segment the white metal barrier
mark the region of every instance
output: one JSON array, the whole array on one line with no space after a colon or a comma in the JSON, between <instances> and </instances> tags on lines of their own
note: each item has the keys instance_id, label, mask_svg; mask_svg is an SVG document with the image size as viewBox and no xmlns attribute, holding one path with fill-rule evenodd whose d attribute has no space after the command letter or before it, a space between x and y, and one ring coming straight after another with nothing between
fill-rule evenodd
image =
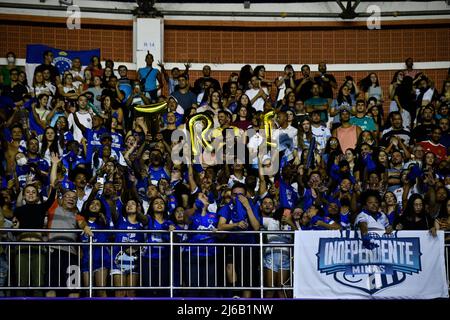
<instances>
[{"instance_id":1,"label":"white metal barrier","mask_svg":"<svg viewBox=\"0 0 450 320\"><path fill-rule=\"evenodd\" d=\"M145 242L135 243L94 242L90 236L86 242L0 241L0 296L19 296L30 295L30 291L35 296L54 296L55 292L59 296L135 296L192 297L205 296L218 298L236 296L271 297L275 296L288 298L292 297L293 281L293 231L274 231L245 232L176 230L171 232L151 230L132 230L132 233L144 233L148 235L157 235L156 240L166 237L167 241L154 243ZM0 234L9 232L14 235L19 232L64 233L82 232L77 230L0 229ZM226 237L231 235L254 236L254 243L228 243ZM284 235L286 239L291 239L290 243L267 243L266 237L270 234ZM191 234L205 234L210 242L191 243L186 241ZM446 244L445 257L448 283L449 279L449 257L450 244ZM130 230L92 230L112 235L116 233L130 233Z\"/></svg>"}]
</instances>

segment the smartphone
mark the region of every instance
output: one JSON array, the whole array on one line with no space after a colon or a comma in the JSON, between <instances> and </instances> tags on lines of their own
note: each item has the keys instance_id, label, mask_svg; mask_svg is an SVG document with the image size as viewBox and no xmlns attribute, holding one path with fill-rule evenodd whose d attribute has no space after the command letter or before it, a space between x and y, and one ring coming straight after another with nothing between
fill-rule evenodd
<instances>
[{"instance_id":1,"label":"smartphone","mask_svg":"<svg viewBox=\"0 0 450 320\"><path fill-rule=\"evenodd\" d=\"M104 184L104 180L106 180L102 177L97 177L97 183L101 183L103 185Z\"/></svg>"}]
</instances>

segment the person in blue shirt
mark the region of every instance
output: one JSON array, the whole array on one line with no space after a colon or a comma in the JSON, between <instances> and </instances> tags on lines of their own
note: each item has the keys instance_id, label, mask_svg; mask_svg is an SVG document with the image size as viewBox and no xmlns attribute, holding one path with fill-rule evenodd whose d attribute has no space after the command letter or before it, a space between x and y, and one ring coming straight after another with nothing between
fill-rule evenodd
<instances>
[{"instance_id":1,"label":"person in blue shirt","mask_svg":"<svg viewBox=\"0 0 450 320\"><path fill-rule=\"evenodd\" d=\"M208 197L203 193L198 193L197 199L195 200L193 208L185 211L185 219L189 226L189 230L210 231L207 233L190 233L188 240L190 244L206 243L210 243L212 246L188 246L185 260L189 265L189 276L185 282L188 287L213 287L217 285L215 284L217 268L216 262L217 248L211 244L218 242L215 235L210 232L217 230L219 219L218 213L208 210L209 202ZM189 292L196 296L207 296L212 297L217 296L216 290L206 290L208 291Z\"/></svg>"},{"instance_id":2,"label":"person in blue shirt","mask_svg":"<svg viewBox=\"0 0 450 320\"><path fill-rule=\"evenodd\" d=\"M311 227L311 230L340 230L341 228L340 224L337 223L329 217L325 215L325 213L324 209L320 206L316 204L314 204L307 210L307 214L311 219L310 223Z\"/></svg>"},{"instance_id":3,"label":"person in blue shirt","mask_svg":"<svg viewBox=\"0 0 450 320\"><path fill-rule=\"evenodd\" d=\"M107 131L101 135L100 141L102 146L109 145L113 151L114 157L117 159L119 159L121 153L124 149L123 137L121 133L115 131L113 128L111 132ZM112 123L116 123L116 121L114 117Z\"/></svg>"},{"instance_id":4,"label":"person in blue shirt","mask_svg":"<svg viewBox=\"0 0 450 320\"><path fill-rule=\"evenodd\" d=\"M108 131L104 126L104 121L102 117L94 114L92 117L92 129L86 127L81 124L75 112L74 115L74 120L76 124L83 134L86 139L86 159L88 162L92 161L93 154L96 150L99 151L102 149L101 139L102 135Z\"/></svg>"},{"instance_id":5,"label":"person in blue shirt","mask_svg":"<svg viewBox=\"0 0 450 320\"><path fill-rule=\"evenodd\" d=\"M157 101L158 95L158 90L162 89L164 84L162 78L161 74L158 69L153 68L152 63L153 65L154 59L153 55L148 52L145 59L146 63L146 67L142 68L139 68L138 73L138 77L146 94L152 101L152 103Z\"/></svg>"},{"instance_id":6,"label":"person in blue shirt","mask_svg":"<svg viewBox=\"0 0 450 320\"><path fill-rule=\"evenodd\" d=\"M27 153L19 152L15 155L16 164L15 169L15 174L21 188L25 188L28 176L30 179L35 177L36 179L44 182L48 182L48 177L47 177L49 169L48 163L43 159L37 156L34 158L30 158L30 152ZM34 141L28 142L34 145ZM48 183L44 183L44 185L48 185Z\"/></svg>"},{"instance_id":7,"label":"person in blue shirt","mask_svg":"<svg viewBox=\"0 0 450 320\"><path fill-rule=\"evenodd\" d=\"M80 146L79 142L75 140L72 140L67 143L66 153L62 155L61 161L64 167L70 171L74 169L79 165L85 165L86 163L86 159L82 156L80 154Z\"/></svg>"},{"instance_id":8,"label":"person in blue shirt","mask_svg":"<svg viewBox=\"0 0 450 320\"><path fill-rule=\"evenodd\" d=\"M232 201L228 204L224 206L218 211L219 219L218 230L223 231L259 231L262 223L257 207L253 207L246 196L247 192L246 185L238 182L232 186ZM257 247L241 247L227 247L227 278L231 286L236 286L245 287L259 285L259 279L257 270L259 266L259 253ZM243 244L253 244L257 242L254 234L231 234L228 238L228 243ZM243 297L251 298L251 290L243 290Z\"/></svg>"},{"instance_id":9,"label":"person in blue shirt","mask_svg":"<svg viewBox=\"0 0 450 320\"><path fill-rule=\"evenodd\" d=\"M145 223L148 230L156 230L160 232L152 233L147 233L147 242L150 244L146 249L143 255L142 264L142 285L145 287L152 287L154 288L168 286L169 284L169 279L170 247L169 249L170 238L169 233L160 231L167 231L174 223L169 219L167 206L163 198L158 196L151 201L147 214ZM167 296L167 292L163 290L151 289L143 292L144 296Z\"/></svg>"},{"instance_id":10,"label":"person in blue shirt","mask_svg":"<svg viewBox=\"0 0 450 320\"><path fill-rule=\"evenodd\" d=\"M31 173L30 167L28 164L28 160L25 154L21 152L18 152L15 156L16 163L15 170L15 174L17 178L20 188L24 188L27 182L27 178Z\"/></svg>"},{"instance_id":11,"label":"person in blue shirt","mask_svg":"<svg viewBox=\"0 0 450 320\"><path fill-rule=\"evenodd\" d=\"M140 246L129 245L129 243L144 243L144 233L121 232L115 234L114 243L123 243L123 245L115 245L112 251L113 267L111 271L113 278L114 286L119 287L136 287L139 282L140 250ZM120 230L143 230L144 228L142 216L138 200L134 199L129 199L122 208L122 212L111 211L115 229ZM134 288L130 290L116 290L115 297L132 297L136 296Z\"/></svg>"},{"instance_id":12,"label":"person in blue shirt","mask_svg":"<svg viewBox=\"0 0 450 320\"><path fill-rule=\"evenodd\" d=\"M394 221L401 215L402 209L401 211L401 206L398 204L396 195L392 192L388 191L384 194L383 199L383 211L388 219L390 225L394 225Z\"/></svg>"},{"instance_id":13,"label":"person in blue shirt","mask_svg":"<svg viewBox=\"0 0 450 320\"><path fill-rule=\"evenodd\" d=\"M325 216L329 218L340 225L342 229L347 230L351 230L351 223L350 218L351 214L350 210L351 204L350 206L350 201L347 197L339 201L334 200L329 202L325 209Z\"/></svg>"},{"instance_id":14,"label":"person in blue shirt","mask_svg":"<svg viewBox=\"0 0 450 320\"><path fill-rule=\"evenodd\" d=\"M170 181L170 177L168 169L164 166L163 161L163 156L161 152L157 149L152 149L150 155L150 165L148 170L149 176L149 180L150 180L152 184L157 185L158 181L162 178L164 178Z\"/></svg>"},{"instance_id":15,"label":"person in blue shirt","mask_svg":"<svg viewBox=\"0 0 450 320\"><path fill-rule=\"evenodd\" d=\"M111 217L111 214L106 213L107 209L100 199L94 199L86 203L82 214L86 219L87 224L91 230L94 230L92 242L99 243L107 243L108 241L109 234L107 233L96 231L101 230L108 229L109 223L106 217ZM93 246L92 259L93 257L93 273L94 285L98 287L103 287L107 285L107 281L108 271L111 267L111 258L109 246ZM81 271L83 275L83 281L85 286L89 286L89 246L85 245L82 249ZM89 243L89 236L83 233L80 240L85 243ZM99 290L96 296L103 297L107 297L106 290Z\"/></svg>"},{"instance_id":16,"label":"person in blue shirt","mask_svg":"<svg viewBox=\"0 0 450 320\"><path fill-rule=\"evenodd\" d=\"M57 117L55 128L57 131L59 139L62 139L65 147L64 150L65 152L66 148L66 147L69 142L74 140L73 133L69 130L67 117L64 115Z\"/></svg>"},{"instance_id":17,"label":"person in blue shirt","mask_svg":"<svg viewBox=\"0 0 450 320\"><path fill-rule=\"evenodd\" d=\"M47 161L41 158L39 151L40 151L39 142L37 138L32 138L28 140L27 147L26 157L28 158L28 164L30 167L31 172L45 182L44 185L49 185L48 176L50 169L50 167Z\"/></svg>"}]
</instances>

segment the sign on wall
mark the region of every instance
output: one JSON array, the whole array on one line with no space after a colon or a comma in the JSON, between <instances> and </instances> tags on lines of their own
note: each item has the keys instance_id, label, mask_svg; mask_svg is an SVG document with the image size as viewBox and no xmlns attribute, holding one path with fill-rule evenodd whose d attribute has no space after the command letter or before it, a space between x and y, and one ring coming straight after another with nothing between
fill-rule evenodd
<instances>
[{"instance_id":1,"label":"sign on wall","mask_svg":"<svg viewBox=\"0 0 450 320\"><path fill-rule=\"evenodd\" d=\"M372 250L364 249L358 232L350 231L297 231L295 235L294 286L294 297L312 299L419 299L448 298L448 286L446 278L444 249L444 234L441 230L436 237L432 237L428 231L400 231L387 236L382 233L371 233L378 247Z\"/></svg>"},{"instance_id":2,"label":"sign on wall","mask_svg":"<svg viewBox=\"0 0 450 320\"><path fill-rule=\"evenodd\" d=\"M163 37L164 27L162 19L144 18L136 18L135 32L134 32L136 39L135 63L137 64L137 68L145 67L145 57L148 51L153 55L154 59L154 67L156 67L157 61L163 61Z\"/></svg>"}]
</instances>

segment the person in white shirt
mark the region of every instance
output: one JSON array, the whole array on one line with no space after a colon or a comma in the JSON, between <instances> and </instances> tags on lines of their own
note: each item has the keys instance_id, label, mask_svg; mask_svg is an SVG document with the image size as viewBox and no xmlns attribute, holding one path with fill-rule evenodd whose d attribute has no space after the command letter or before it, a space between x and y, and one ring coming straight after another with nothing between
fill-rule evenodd
<instances>
[{"instance_id":1,"label":"person in white shirt","mask_svg":"<svg viewBox=\"0 0 450 320\"><path fill-rule=\"evenodd\" d=\"M91 112L93 111L88 108L88 98L84 95L80 95L77 100L79 108L79 111L76 112L78 118L80 122L85 128L92 129L92 117ZM83 134L80 128L76 125L73 114L70 114L68 118L69 129L73 129L73 135L75 140L81 143L81 139L83 138Z\"/></svg>"},{"instance_id":2,"label":"person in white shirt","mask_svg":"<svg viewBox=\"0 0 450 320\"><path fill-rule=\"evenodd\" d=\"M331 133L329 129L321 123L320 112L316 110L315 110L311 112L311 130L314 137L315 137L318 148L322 153L325 148L328 140L331 136Z\"/></svg>"},{"instance_id":3,"label":"person in white shirt","mask_svg":"<svg viewBox=\"0 0 450 320\"><path fill-rule=\"evenodd\" d=\"M252 76L251 81L252 89L248 89L245 93L249 98L253 107L257 111L263 111L264 109L264 104L267 99L270 96L266 87L262 88L261 89L260 81L257 76Z\"/></svg>"},{"instance_id":4,"label":"person in white shirt","mask_svg":"<svg viewBox=\"0 0 450 320\"><path fill-rule=\"evenodd\" d=\"M389 221L387 217L384 213L379 211L380 208L381 198L377 191L369 190L364 193L361 197L364 204L364 208L356 217L354 224L355 230L360 229L361 235L363 242L363 246L368 249L371 250L379 246L377 244L373 243L369 235L369 231L383 231L387 233L391 233L393 229L391 225L389 225Z\"/></svg>"}]
</instances>

